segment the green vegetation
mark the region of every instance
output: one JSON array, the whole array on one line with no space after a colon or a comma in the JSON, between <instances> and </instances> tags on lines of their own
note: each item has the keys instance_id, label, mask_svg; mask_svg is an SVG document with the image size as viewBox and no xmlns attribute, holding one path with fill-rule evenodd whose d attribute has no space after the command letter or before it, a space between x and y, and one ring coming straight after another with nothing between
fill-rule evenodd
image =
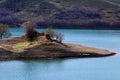
<instances>
[{"instance_id":1,"label":"green vegetation","mask_svg":"<svg viewBox=\"0 0 120 80\"><path fill-rule=\"evenodd\" d=\"M32 48L38 46L44 46L55 45L57 43L55 42L43 42L37 41L31 42L25 41L27 42L23 42L15 44L12 46L12 51L15 52L21 52L25 50L25 49Z\"/></svg>"},{"instance_id":2,"label":"green vegetation","mask_svg":"<svg viewBox=\"0 0 120 80\"><path fill-rule=\"evenodd\" d=\"M14 52L20 52L27 48L31 48L36 46L39 45L40 45L40 43L36 41L35 42L31 42L25 41L27 42L18 43L13 45L12 47Z\"/></svg>"},{"instance_id":3,"label":"green vegetation","mask_svg":"<svg viewBox=\"0 0 120 80\"><path fill-rule=\"evenodd\" d=\"M35 24L35 23L29 21L24 23L23 22L22 26L25 30L25 36L26 40L24 41L23 39L24 42L19 43L19 42L13 45L12 46L13 51L16 52L20 52L26 49L26 48L30 48L40 45L44 46L42 45L52 45L57 42L58 42L62 43L63 37L61 33L58 33L53 30L54 29L48 28L43 31L43 33L38 33L40 32L35 31L35 29L34 29L36 25ZM45 37L44 41L43 39L41 40L42 37Z\"/></svg>"},{"instance_id":4,"label":"green vegetation","mask_svg":"<svg viewBox=\"0 0 120 80\"><path fill-rule=\"evenodd\" d=\"M85 48L87 49L82 49L81 53L82 52L93 54L96 54L97 51L93 49Z\"/></svg>"}]
</instances>

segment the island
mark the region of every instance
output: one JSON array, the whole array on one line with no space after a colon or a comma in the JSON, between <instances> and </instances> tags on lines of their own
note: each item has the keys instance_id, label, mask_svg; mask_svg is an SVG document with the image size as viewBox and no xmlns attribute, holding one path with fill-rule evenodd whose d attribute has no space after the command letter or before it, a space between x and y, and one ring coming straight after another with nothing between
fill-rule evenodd
<instances>
[{"instance_id":1,"label":"island","mask_svg":"<svg viewBox=\"0 0 120 80\"><path fill-rule=\"evenodd\" d=\"M30 43L32 42L27 42L24 40L22 39L25 37L16 37L16 38L5 40L0 40L0 45L1 43L0 50L0 60L6 60L23 59L51 59L68 58L75 58L92 57L102 57L115 55L116 53L108 51L108 50L93 48L91 47L87 47L82 45L67 43L62 43L62 44L57 42L45 41L37 41Z\"/></svg>"},{"instance_id":2,"label":"island","mask_svg":"<svg viewBox=\"0 0 120 80\"><path fill-rule=\"evenodd\" d=\"M37 32L34 28L35 24L31 22L27 22L22 25L25 29L26 32L25 35L19 37L15 37L7 39L1 39L0 42L0 60L10 60L27 59L53 59L70 58L77 58L94 57L103 57L115 55L117 53L112 52L107 50L94 48L90 47L88 47L81 45L70 43L64 43L62 42L63 38L64 35L60 33L56 32L50 28L47 29L41 33ZM6 25L1 25L4 26L3 28L5 28L5 26ZM6 29L5 29L5 30L9 31Z\"/></svg>"}]
</instances>

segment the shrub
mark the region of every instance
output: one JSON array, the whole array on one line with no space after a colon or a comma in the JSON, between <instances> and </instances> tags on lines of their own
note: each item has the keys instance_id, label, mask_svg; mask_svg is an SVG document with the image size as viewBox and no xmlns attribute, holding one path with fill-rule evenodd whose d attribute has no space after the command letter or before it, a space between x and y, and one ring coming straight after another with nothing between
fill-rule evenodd
<instances>
[{"instance_id":1,"label":"shrub","mask_svg":"<svg viewBox=\"0 0 120 80\"><path fill-rule=\"evenodd\" d=\"M10 31L9 33L8 25L4 24L0 24L0 39L7 38L9 38L11 35Z\"/></svg>"},{"instance_id":2,"label":"shrub","mask_svg":"<svg viewBox=\"0 0 120 80\"><path fill-rule=\"evenodd\" d=\"M39 34L37 31L35 31L34 27L35 29L36 25L34 22L30 21L23 23L22 26L25 30L26 34L24 35L26 35L26 39L29 41L33 41L36 40Z\"/></svg>"},{"instance_id":3,"label":"shrub","mask_svg":"<svg viewBox=\"0 0 120 80\"><path fill-rule=\"evenodd\" d=\"M52 40L54 37L54 30L52 28L48 28L44 30L44 34L48 40Z\"/></svg>"},{"instance_id":4,"label":"shrub","mask_svg":"<svg viewBox=\"0 0 120 80\"><path fill-rule=\"evenodd\" d=\"M61 43L63 40L64 35L60 33L56 32L51 28L47 28L44 32L45 35L48 40L55 40Z\"/></svg>"}]
</instances>

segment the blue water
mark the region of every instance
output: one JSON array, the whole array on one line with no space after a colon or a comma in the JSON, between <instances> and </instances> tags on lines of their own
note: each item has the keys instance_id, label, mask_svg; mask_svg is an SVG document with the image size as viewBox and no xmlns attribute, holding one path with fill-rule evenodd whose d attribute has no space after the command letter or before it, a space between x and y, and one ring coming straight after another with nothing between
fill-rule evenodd
<instances>
[{"instance_id":1,"label":"blue water","mask_svg":"<svg viewBox=\"0 0 120 80\"><path fill-rule=\"evenodd\" d=\"M99 58L85 58L81 59L81 58L76 59L72 59L54 60L23 60L5 61L0 61L0 80L120 80L120 39L120 30L67 30L63 29L61 30L57 30L57 31L62 33L65 35L64 42L68 42L85 45L100 48L107 49L118 53L117 55L109 57ZM12 28L14 29L10 29L13 34L13 36L12 37L24 35L24 30L20 29ZM38 31L41 31L41 29L38 29Z\"/></svg>"}]
</instances>

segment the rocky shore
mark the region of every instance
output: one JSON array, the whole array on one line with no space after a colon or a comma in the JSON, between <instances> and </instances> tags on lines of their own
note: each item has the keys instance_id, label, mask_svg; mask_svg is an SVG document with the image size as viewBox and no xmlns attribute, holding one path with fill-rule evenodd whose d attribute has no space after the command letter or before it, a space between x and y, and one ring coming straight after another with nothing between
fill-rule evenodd
<instances>
[{"instance_id":1,"label":"rocky shore","mask_svg":"<svg viewBox=\"0 0 120 80\"><path fill-rule=\"evenodd\" d=\"M116 53L108 51L109 50L100 49L89 47L84 46L75 44L67 43L59 43L52 41L54 42L38 42L40 41L28 44L30 43L28 42L24 42L23 40L23 43L20 37L17 38L15 38L7 40L0 40L0 45L1 43L0 50L0 60L8 60L25 59L51 59L68 58L77 58L94 57L103 57L115 55ZM19 40L19 44L18 42Z\"/></svg>"}]
</instances>

